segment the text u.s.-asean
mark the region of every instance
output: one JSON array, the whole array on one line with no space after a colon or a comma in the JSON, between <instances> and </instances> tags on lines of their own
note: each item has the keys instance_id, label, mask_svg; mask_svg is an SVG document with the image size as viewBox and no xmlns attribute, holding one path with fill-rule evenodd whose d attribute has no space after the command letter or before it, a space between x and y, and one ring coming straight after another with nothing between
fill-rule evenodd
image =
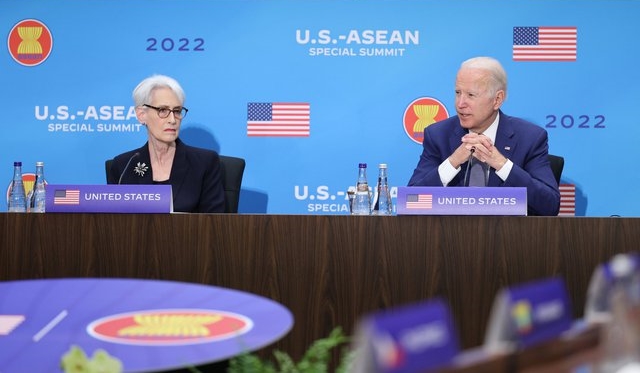
<instances>
[{"instance_id":1,"label":"text u.s.-asean","mask_svg":"<svg viewBox=\"0 0 640 373\"><path fill-rule=\"evenodd\" d=\"M330 30L324 29L319 31L313 35L310 30L302 30L298 29L296 32L296 42L301 45L308 44L312 44L325 45L342 43L348 45L419 45L420 41L420 34L418 30L350 30L347 32L336 35Z\"/></svg>"},{"instance_id":2,"label":"text u.s.-asean","mask_svg":"<svg viewBox=\"0 0 640 373\"><path fill-rule=\"evenodd\" d=\"M116 120L127 121L136 119L135 106L112 106L108 105L96 106L90 105L78 110L71 110L67 105L60 105L51 109L48 105L41 106L36 105L34 108L34 115L37 120L69 120L81 119L86 121L91 120Z\"/></svg>"}]
</instances>

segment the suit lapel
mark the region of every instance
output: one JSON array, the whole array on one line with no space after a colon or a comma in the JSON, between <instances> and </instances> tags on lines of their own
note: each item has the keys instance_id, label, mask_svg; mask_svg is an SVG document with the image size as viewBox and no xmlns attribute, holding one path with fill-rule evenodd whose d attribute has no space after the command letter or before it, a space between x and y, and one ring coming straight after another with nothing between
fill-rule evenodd
<instances>
[{"instance_id":1,"label":"suit lapel","mask_svg":"<svg viewBox=\"0 0 640 373\"><path fill-rule=\"evenodd\" d=\"M500 153L507 158L510 158L515 148L516 142L515 132L509 117L505 115L500 110L500 117L498 129L496 135L495 146ZM500 185L503 181L495 174L495 170L492 169L490 176L489 185L494 186Z\"/></svg>"},{"instance_id":2,"label":"suit lapel","mask_svg":"<svg viewBox=\"0 0 640 373\"><path fill-rule=\"evenodd\" d=\"M510 158L515 148L516 142L515 132L511 123L508 117L501 113L500 112L500 117L499 126L496 134L496 138L495 145L499 152L507 158Z\"/></svg>"},{"instance_id":3,"label":"suit lapel","mask_svg":"<svg viewBox=\"0 0 640 373\"><path fill-rule=\"evenodd\" d=\"M148 143L147 143L136 151L140 153L140 157L132 162L131 168L134 172L134 180L136 180L138 184L153 184L153 174L151 166L150 156ZM136 168L139 168L144 174L136 173L135 170ZM144 171L146 166L147 171Z\"/></svg>"},{"instance_id":4,"label":"suit lapel","mask_svg":"<svg viewBox=\"0 0 640 373\"><path fill-rule=\"evenodd\" d=\"M462 127L461 127L461 126L458 120L454 131L452 131L452 134L449 139L450 145L449 144L450 149L450 153L452 153L460 146L461 142L461 138L466 135L468 131Z\"/></svg>"},{"instance_id":5,"label":"suit lapel","mask_svg":"<svg viewBox=\"0 0 640 373\"><path fill-rule=\"evenodd\" d=\"M176 149L172 166L171 173L170 177L172 186L176 190L173 190L173 195L175 196L182 186L187 175L189 171L189 163L187 159L187 154L183 143L178 138L176 141Z\"/></svg>"}]
</instances>

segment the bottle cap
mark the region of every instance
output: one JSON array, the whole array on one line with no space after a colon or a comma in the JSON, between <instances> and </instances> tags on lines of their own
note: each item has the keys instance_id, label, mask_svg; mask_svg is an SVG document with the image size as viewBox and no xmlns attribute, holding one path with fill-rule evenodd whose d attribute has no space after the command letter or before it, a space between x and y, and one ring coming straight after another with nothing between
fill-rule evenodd
<instances>
[{"instance_id":1,"label":"bottle cap","mask_svg":"<svg viewBox=\"0 0 640 373\"><path fill-rule=\"evenodd\" d=\"M15 161L14 164L14 166L21 166L22 164L22 162L20 161Z\"/></svg>"},{"instance_id":2,"label":"bottle cap","mask_svg":"<svg viewBox=\"0 0 640 373\"><path fill-rule=\"evenodd\" d=\"M387 168L387 164L383 163L381 163L380 165L379 163L379 168L385 168L385 169Z\"/></svg>"},{"instance_id":3,"label":"bottle cap","mask_svg":"<svg viewBox=\"0 0 640 373\"><path fill-rule=\"evenodd\" d=\"M367 164L365 163L359 163L359 168L366 168L367 166Z\"/></svg>"},{"instance_id":4,"label":"bottle cap","mask_svg":"<svg viewBox=\"0 0 640 373\"><path fill-rule=\"evenodd\" d=\"M36 167L40 166L44 166L44 162L39 161L37 162L36 163Z\"/></svg>"}]
</instances>

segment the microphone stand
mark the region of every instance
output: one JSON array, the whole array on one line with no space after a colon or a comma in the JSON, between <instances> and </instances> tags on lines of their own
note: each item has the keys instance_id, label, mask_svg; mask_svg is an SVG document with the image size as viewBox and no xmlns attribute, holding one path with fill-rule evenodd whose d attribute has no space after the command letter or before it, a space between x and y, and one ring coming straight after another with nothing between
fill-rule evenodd
<instances>
[{"instance_id":1,"label":"microphone stand","mask_svg":"<svg viewBox=\"0 0 640 373\"><path fill-rule=\"evenodd\" d=\"M120 185L123 177L125 173L128 169L133 159L137 158L140 154L141 153L137 152L131 156L128 161L124 169L120 175L118 182L118 185Z\"/></svg>"},{"instance_id":2,"label":"microphone stand","mask_svg":"<svg viewBox=\"0 0 640 373\"><path fill-rule=\"evenodd\" d=\"M475 147L472 147L470 151L470 153L469 157L467 161L467 168L466 168L463 182L463 186L468 187L469 177L470 170L472 165L471 163L473 160L473 155L475 151Z\"/></svg>"}]
</instances>

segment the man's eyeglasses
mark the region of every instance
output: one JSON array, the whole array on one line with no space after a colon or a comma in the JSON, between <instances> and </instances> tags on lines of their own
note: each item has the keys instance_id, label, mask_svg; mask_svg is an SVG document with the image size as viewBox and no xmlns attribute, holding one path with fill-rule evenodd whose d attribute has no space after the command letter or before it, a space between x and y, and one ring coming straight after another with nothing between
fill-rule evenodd
<instances>
[{"instance_id":1,"label":"man's eyeglasses","mask_svg":"<svg viewBox=\"0 0 640 373\"><path fill-rule=\"evenodd\" d=\"M176 119L180 119L186 116L188 109L184 107L180 108L173 109L161 107L157 107L146 104L143 104L143 106L156 110L159 117L164 119L168 117L171 112L173 112L174 116Z\"/></svg>"}]
</instances>

